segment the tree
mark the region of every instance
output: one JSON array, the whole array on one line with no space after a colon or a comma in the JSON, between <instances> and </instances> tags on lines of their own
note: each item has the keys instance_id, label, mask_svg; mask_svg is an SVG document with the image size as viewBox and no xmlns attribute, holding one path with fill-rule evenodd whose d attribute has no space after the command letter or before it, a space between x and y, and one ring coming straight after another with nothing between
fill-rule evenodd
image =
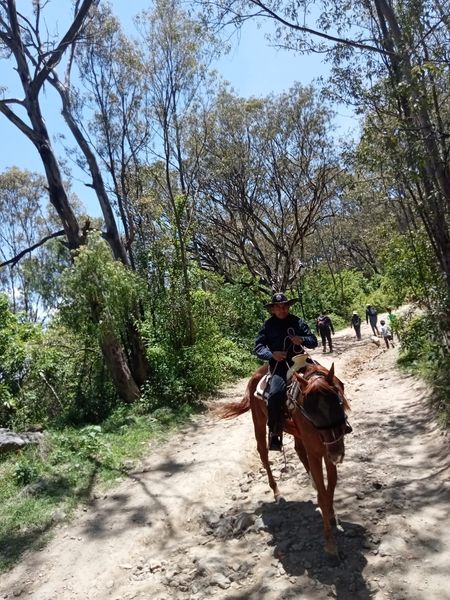
<instances>
[{"instance_id":1,"label":"tree","mask_svg":"<svg viewBox=\"0 0 450 600\"><path fill-rule=\"evenodd\" d=\"M223 92L209 123L208 152L203 161L199 189L203 204L196 241L204 267L220 272L228 280L232 280L235 267L245 266L264 288L277 290L289 288L298 280L304 259L305 240L315 232L319 222L326 217L325 207L337 191L339 165L329 134L331 111L320 103L313 90L296 85L285 94L260 100L253 99L246 101Z\"/></svg>"},{"instance_id":2,"label":"tree","mask_svg":"<svg viewBox=\"0 0 450 600\"><path fill-rule=\"evenodd\" d=\"M196 176L200 157L205 151L204 139L194 137L190 124L193 114L204 115L203 103L207 100L214 82L208 72L208 62L217 51L216 42L200 22L193 19L183 10L178 0L157 0L152 12L142 14L138 22L143 32L143 43L145 47L146 76L149 87L149 100L153 117L153 125L157 135L152 148L155 165L145 173L154 179L150 184L159 206L164 206L164 213L173 232L171 239L174 253L173 268L170 277L175 289L179 286L177 300L182 303L180 313L184 344L191 345L195 338L192 308L189 268L191 257L189 249L195 223L197 184Z\"/></svg>"},{"instance_id":3,"label":"tree","mask_svg":"<svg viewBox=\"0 0 450 600\"><path fill-rule=\"evenodd\" d=\"M83 88L70 96L70 106L83 130L83 134L89 142L107 179L101 181L101 195L108 198L105 187L109 192L123 229L127 254L131 267L135 268L132 244L136 235L133 216L133 201L140 193L139 172L145 161L151 139L149 92L149 83L141 50L137 43L127 38L122 31L119 23L107 6L95 11L94 19L89 23L86 38L78 46L75 58ZM94 159L85 153L79 160L80 164L91 167ZM68 90L67 81L62 91Z\"/></svg>"},{"instance_id":4,"label":"tree","mask_svg":"<svg viewBox=\"0 0 450 600\"><path fill-rule=\"evenodd\" d=\"M278 25L275 36L278 43L301 52L321 52L328 56L334 67L329 89L333 97L353 105L385 134L385 145L388 149L393 139L399 141L394 152L402 155L410 185L420 188L420 201L416 202L418 192L408 199L424 225L449 295L450 291L450 173L448 165L450 138L448 131L448 16L441 3L428 0L418 3L391 3L386 0L362 1L350 3L343 1L315 3L313 12L308 2L287 0L283 2L254 0L234 1L219 3L222 19L233 14L233 22L239 23L248 18L267 18L275 20Z\"/></svg>"},{"instance_id":5,"label":"tree","mask_svg":"<svg viewBox=\"0 0 450 600\"><path fill-rule=\"evenodd\" d=\"M83 28L90 17L90 10L98 4L98 0L85 0L76 4L73 19L64 35L55 39L42 39L41 34L42 5L40 1L33 3L34 22L17 11L15 0L0 0L0 40L3 50L3 58L15 65L23 93L23 98L5 98L0 101L0 110L35 146L41 158L46 176L50 201L60 218L70 250L78 250L85 242L88 223L83 231L71 206L56 154L53 149L43 115L40 99L44 84L49 81L55 84L62 97L64 115L78 144L90 156L84 137L78 135L79 129L70 111L69 98L60 84L56 72L65 52L70 49L83 33ZM138 388L127 360L122 359L127 356L120 341L110 336L102 339L104 357L109 369L117 384L119 394L129 402L138 396ZM102 207L107 214L106 222L108 238L115 256L122 254L122 259L126 260L126 254L121 251L121 244L107 198L102 195ZM92 161L93 175L95 179L95 161ZM21 109L26 109L26 118L22 116ZM95 180L98 184L96 190L101 192L101 184ZM91 317L96 318L95 309Z\"/></svg>"},{"instance_id":6,"label":"tree","mask_svg":"<svg viewBox=\"0 0 450 600\"><path fill-rule=\"evenodd\" d=\"M64 230L56 230L59 218L55 213L47 210L48 196L45 178L38 174L11 168L0 175L0 214L2 218L0 224L0 252L2 260L0 264L0 277L1 287L7 292L14 312L24 311L30 320L35 321L39 318L45 318L46 311L55 306L58 286L57 282L58 274L70 263L70 256L67 248L60 242L64 235Z\"/></svg>"}]
</instances>

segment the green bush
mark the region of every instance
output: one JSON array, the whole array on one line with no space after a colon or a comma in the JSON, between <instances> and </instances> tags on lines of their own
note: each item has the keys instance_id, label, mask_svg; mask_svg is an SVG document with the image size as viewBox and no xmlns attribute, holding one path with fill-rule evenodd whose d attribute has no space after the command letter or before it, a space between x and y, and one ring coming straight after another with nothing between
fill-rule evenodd
<instances>
[{"instance_id":1,"label":"green bush","mask_svg":"<svg viewBox=\"0 0 450 600\"><path fill-rule=\"evenodd\" d=\"M23 395L23 388L33 368L33 359L42 342L42 332L39 326L32 325L21 317L13 314L9 308L7 296L0 294L0 427L11 426L14 421L20 400Z\"/></svg>"},{"instance_id":2,"label":"green bush","mask_svg":"<svg viewBox=\"0 0 450 600\"><path fill-rule=\"evenodd\" d=\"M430 259L433 253L426 235L419 231L409 235L393 234L387 242L381 256L383 267L383 275L380 287L382 298L371 298L375 305L392 306L397 306L411 299L423 300L429 297L430 290L439 278L434 264Z\"/></svg>"},{"instance_id":3,"label":"green bush","mask_svg":"<svg viewBox=\"0 0 450 600\"><path fill-rule=\"evenodd\" d=\"M432 400L446 425L450 424L450 355L448 347L443 343L442 334L438 323L431 312L419 313L406 320L401 318L400 323L401 347L400 364L418 374L429 382L433 391Z\"/></svg>"},{"instance_id":4,"label":"green bush","mask_svg":"<svg viewBox=\"0 0 450 600\"><path fill-rule=\"evenodd\" d=\"M26 460L22 460L15 464L14 473L14 479L18 485L23 486L30 484L38 478L39 472L36 465Z\"/></svg>"}]
</instances>

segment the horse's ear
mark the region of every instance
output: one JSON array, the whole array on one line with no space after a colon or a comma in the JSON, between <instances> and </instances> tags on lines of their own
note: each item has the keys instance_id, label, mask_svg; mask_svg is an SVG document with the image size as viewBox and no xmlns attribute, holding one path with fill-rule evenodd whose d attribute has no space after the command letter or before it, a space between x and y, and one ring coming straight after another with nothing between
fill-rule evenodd
<instances>
[{"instance_id":1,"label":"horse's ear","mask_svg":"<svg viewBox=\"0 0 450 600\"><path fill-rule=\"evenodd\" d=\"M303 374L296 372L294 372L293 375L302 387L306 386L308 384L308 380L303 376Z\"/></svg>"},{"instance_id":2,"label":"horse's ear","mask_svg":"<svg viewBox=\"0 0 450 600\"><path fill-rule=\"evenodd\" d=\"M334 361L326 377L327 382L331 385L333 384L334 380Z\"/></svg>"}]
</instances>

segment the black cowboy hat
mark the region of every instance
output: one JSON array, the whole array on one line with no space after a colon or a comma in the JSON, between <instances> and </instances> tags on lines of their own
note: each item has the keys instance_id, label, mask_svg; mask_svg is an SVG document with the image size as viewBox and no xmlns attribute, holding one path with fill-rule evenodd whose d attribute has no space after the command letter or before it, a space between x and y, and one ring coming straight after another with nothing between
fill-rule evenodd
<instances>
[{"instance_id":1,"label":"black cowboy hat","mask_svg":"<svg viewBox=\"0 0 450 600\"><path fill-rule=\"evenodd\" d=\"M299 298L295 298L290 300L288 300L284 293L277 293L272 296L272 298L271 302L265 304L264 306L269 309L275 305L285 305L290 306L297 302L298 302Z\"/></svg>"}]
</instances>

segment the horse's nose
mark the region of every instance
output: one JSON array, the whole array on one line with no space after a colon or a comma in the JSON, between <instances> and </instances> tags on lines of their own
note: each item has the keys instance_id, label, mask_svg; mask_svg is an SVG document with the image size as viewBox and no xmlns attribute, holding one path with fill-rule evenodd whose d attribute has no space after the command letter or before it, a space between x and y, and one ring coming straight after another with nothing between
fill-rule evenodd
<instances>
[{"instance_id":1,"label":"horse's nose","mask_svg":"<svg viewBox=\"0 0 450 600\"><path fill-rule=\"evenodd\" d=\"M344 458L344 453L339 453L341 454L335 454L337 455L331 454L329 457L331 462L335 465L341 464L343 462Z\"/></svg>"},{"instance_id":2,"label":"horse's nose","mask_svg":"<svg viewBox=\"0 0 450 600\"><path fill-rule=\"evenodd\" d=\"M345 453L345 449L342 444L338 444L335 448L333 446L329 447L328 452L328 457L331 462L336 465L342 463L344 459Z\"/></svg>"}]
</instances>

